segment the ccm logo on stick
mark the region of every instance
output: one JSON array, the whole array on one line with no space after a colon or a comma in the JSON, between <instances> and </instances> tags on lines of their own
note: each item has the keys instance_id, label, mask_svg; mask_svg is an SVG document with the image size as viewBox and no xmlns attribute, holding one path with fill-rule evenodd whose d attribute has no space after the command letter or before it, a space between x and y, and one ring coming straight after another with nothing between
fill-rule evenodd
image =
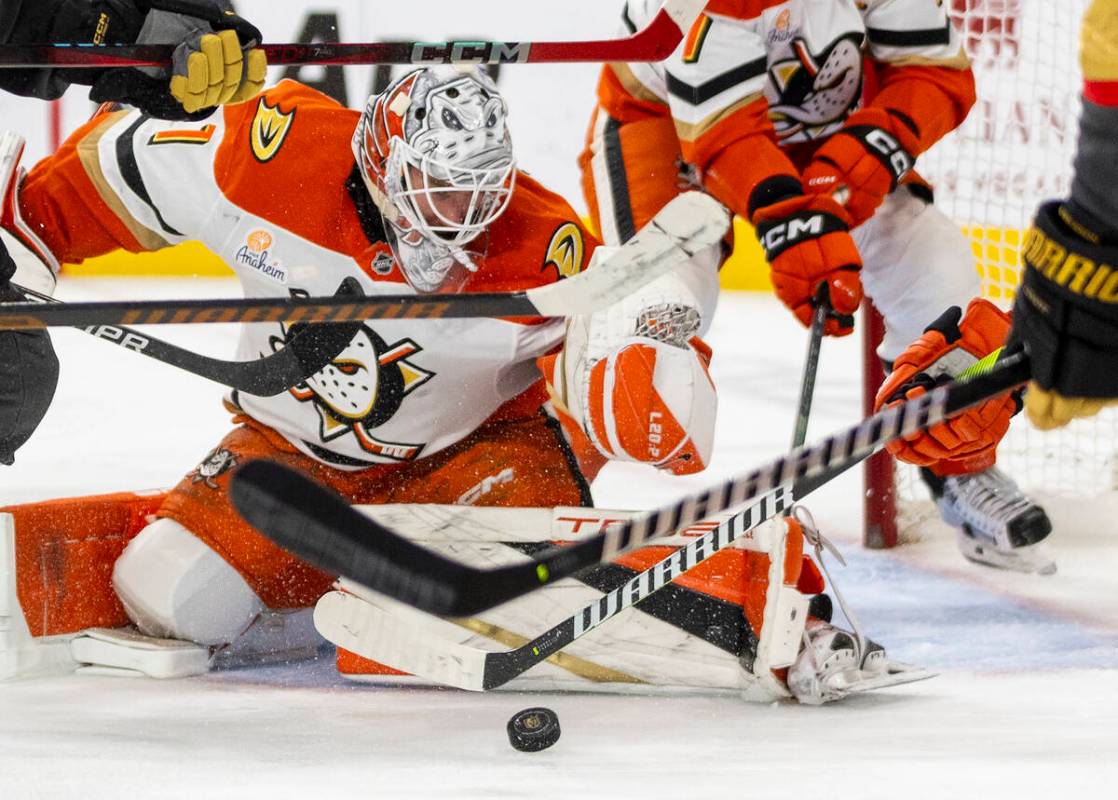
<instances>
[{"instance_id":1,"label":"ccm logo on stick","mask_svg":"<svg viewBox=\"0 0 1118 800\"><path fill-rule=\"evenodd\" d=\"M531 45L526 43L508 42L452 42L448 43L416 43L412 52L412 63L419 64L469 63L481 64L523 63L528 61Z\"/></svg>"}]
</instances>

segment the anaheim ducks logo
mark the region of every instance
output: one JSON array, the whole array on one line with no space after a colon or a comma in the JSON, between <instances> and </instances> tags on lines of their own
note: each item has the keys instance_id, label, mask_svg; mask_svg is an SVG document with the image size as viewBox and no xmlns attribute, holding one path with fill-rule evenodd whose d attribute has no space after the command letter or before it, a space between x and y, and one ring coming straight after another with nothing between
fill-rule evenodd
<instances>
[{"instance_id":1,"label":"anaheim ducks logo","mask_svg":"<svg viewBox=\"0 0 1118 800\"><path fill-rule=\"evenodd\" d=\"M862 33L849 33L832 42L818 54L813 53L803 38L795 38L790 45L792 57L774 62L769 69L770 89L776 96L770 99L770 118L780 139L792 141L806 141L829 135L858 105L862 92Z\"/></svg>"},{"instance_id":2,"label":"anaheim ducks logo","mask_svg":"<svg viewBox=\"0 0 1118 800\"><path fill-rule=\"evenodd\" d=\"M555 231L548 247L543 269L546 270L554 265L560 278L568 278L578 274L582 268L585 247L582 232L578 225L569 222L562 225Z\"/></svg>"},{"instance_id":3,"label":"anaheim ducks logo","mask_svg":"<svg viewBox=\"0 0 1118 800\"><path fill-rule=\"evenodd\" d=\"M286 113L280 110L278 103L274 106L269 105L264 97L260 98L251 128L250 139L252 153L259 162L267 162L276 156L292 126L296 109Z\"/></svg>"},{"instance_id":4,"label":"anaheim ducks logo","mask_svg":"<svg viewBox=\"0 0 1118 800\"><path fill-rule=\"evenodd\" d=\"M218 447L210 452L190 475L192 484L203 483L210 489L218 489L216 479L229 470L236 466L238 462L234 454L225 448Z\"/></svg>"},{"instance_id":5,"label":"anaheim ducks logo","mask_svg":"<svg viewBox=\"0 0 1118 800\"><path fill-rule=\"evenodd\" d=\"M385 441L373 435L373 430L389 421L399 410L405 397L436 375L412 363L409 359L423 350L412 339L404 339L390 345L368 326L362 326L357 335L329 365L289 391L299 402L312 403L320 418L320 439L326 443L351 434L364 451L395 461L412 461L421 453L425 443L402 443ZM273 350L279 349L305 326L297 324L285 329L283 337L272 337Z\"/></svg>"}]
</instances>

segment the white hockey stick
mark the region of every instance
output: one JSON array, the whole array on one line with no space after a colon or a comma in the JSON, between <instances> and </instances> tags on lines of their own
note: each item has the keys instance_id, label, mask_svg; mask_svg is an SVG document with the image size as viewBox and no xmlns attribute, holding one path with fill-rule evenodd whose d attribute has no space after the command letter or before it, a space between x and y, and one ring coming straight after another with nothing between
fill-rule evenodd
<instances>
[{"instance_id":1,"label":"white hockey stick","mask_svg":"<svg viewBox=\"0 0 1118 800\"><path fill-rule=\"evenodd\" d=\"M198 300L85 302L44 305L37 303L0 303L0 329L25 329L61 326L215 323L220 322L347 322L365 319L419 319L534 316L557 317L591 313L625 298L639 287L674 269L683 261L721 241L731 222L728 210L704 193L692 191L680 195L667 204L634 238L579 275L525 291L506 293L375 295L353 299L334 297L302 298L276 297Z\"/></svg>"}]
</instances>

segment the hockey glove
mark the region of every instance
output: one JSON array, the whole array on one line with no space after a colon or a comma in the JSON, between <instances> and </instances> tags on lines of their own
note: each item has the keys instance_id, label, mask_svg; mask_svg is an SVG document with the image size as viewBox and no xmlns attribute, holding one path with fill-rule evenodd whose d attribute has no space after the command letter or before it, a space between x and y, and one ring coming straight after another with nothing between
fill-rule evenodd
<instances>
[{"instance_id":1,"label":"hockey glove","mask_svg":"<svg viewBox=\"0 0 1118 800\"><path fill-rule=\"evenodd\" d=\"M877 393L875 410L921 395L940 384L952 380L979 361L1002 347L1009 331L1010 317L985 299L974 299L968 306L965 317L957 306L945 311L895 363L893 370ZM886 445L889 452L902 461L929 468L940 477L983 471L995 464L997 445L1004 436L1012 418L1021 408L1020 391L989 400L949 420Z\"/></svg>"},{"instance_id":2,"label":"hockey glove","mask_svg":"<svg viewBox=\"0 0 1118 800\"><path fill-rule=\"evenodd\" d=\"M867 221L904 176L912 169L917 141L915 133L903 122L881 108L866 108L850 116L841 130L831 136L816 153L814 159L803 172L802 178L806 192L831 196L845 208L852 220L851 227L856 227Z\"/></svg>"},{"instance_id":3,"label":"hockey glove","mask_svg":"<svg viewBox=\"0 0 1118 800\"><path fill-rule=\"evenodd\" d=\"M842 207L830 197L818 195L796 195L754 211L752 221L769 263L776 294L806 327L811 324L814 298L818 297L821 285L826 286L833 315L826 323L825 335L842 336L853 332L853 316L862 301L863 293L859 274L862 264L857 248L849 233L850 218Z\"/></svg>"},{"instance_id":4,"label":"hockey glove","mask_svg":"<svg viewBox=\"0 0 1118 800\"><path fill-rule=\"evenodd\" d=\"M1098 235L1071 216L1068 206L1052 202L1042 205L1023 245L1024 273L1014 309L1013 340L1022 342L1031 359L1033 378L1026 400L1026 410L1033 424L1044 430L1061 427L1075 418L1095 415L1103 408L1118 401L1118 269L1118 246L1103 242Z\"/></svg>"},{"instance_id":5,"label":"hockey glove","mask_svg":"<svg viewBox=\"0 0 1118 800\"><path fill-rule=\"evenodd\" d=\"M263 88L267 64L264 52L256 46L263 40L260 31L233 11L227 0L108 0L104 5L123 20L117 27L107 22L109 41L118 42L130 33L138 44L177 44L170 69L151 68L107 70L94 84L90 97L97 102L118 101L135 106L150 115L166 119L197 119L209 114L216 106L248 100ZM137 13L142 24L137 26Z\"/></svg>"},{"instance_id":6,"label":"hockey glove","mask_svg":"<svg viewBox=\"0 0 1118 800\"><path fill-rule=\"evenodd\" d=\"M717 404L716 392L708 371L710 349L696 336L686 348L643 337L634 337L607 357L597 360L580 378L559 353L540 358L537 363L547 379L557 410L574 421L600 453L611 460L644 462L678 475L702 471L710 461Z\"/></svg>"}]
</instances>

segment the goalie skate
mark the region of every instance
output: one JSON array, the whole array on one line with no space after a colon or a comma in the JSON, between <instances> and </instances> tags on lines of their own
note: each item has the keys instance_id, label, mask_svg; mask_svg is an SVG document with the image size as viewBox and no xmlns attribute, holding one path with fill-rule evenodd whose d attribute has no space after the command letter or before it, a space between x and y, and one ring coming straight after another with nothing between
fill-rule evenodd
<instances>
[{"instance_id":1,"label":"goalie skate","mask_svg":"<svg viewBox=\"0 0 1118 800\"><path fill-rule=\"evenodd\" d=\"M808 623L804 636L804 646L788 675L788 687L799 702L809 705L818 705L839 700L851 695L882 689L935 677L936 673L888 659L883 648L867 638L860 641L856 635L835 627L828 622L814 619Z\"/></svg>"},{"instance_id":2,"label":"goalie skate","mask_svg":"<svg viewBox=\"0 0 1118 800\"><path fill-rule=\"evenodd\" d=\"M995 467L983 472L940 479L925 473L943 521L958 529L957 544L964 557L973 562L998 568L1045 575L1054 574L1058 568L1045 540L1052 531L1051 522L1043 509L1021 492L1014 481Z\"/></svg>"}]
</instances>

